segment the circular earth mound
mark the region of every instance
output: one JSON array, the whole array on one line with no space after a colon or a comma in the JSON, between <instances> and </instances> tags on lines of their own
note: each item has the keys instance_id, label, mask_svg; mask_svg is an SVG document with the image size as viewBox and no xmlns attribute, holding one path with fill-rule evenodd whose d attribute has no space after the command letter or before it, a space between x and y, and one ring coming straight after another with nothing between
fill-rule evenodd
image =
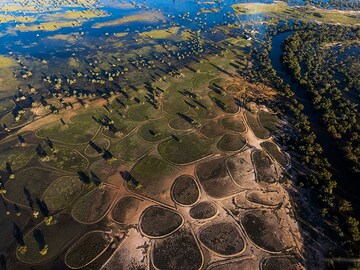
<instances>
[{"instance_id":1,"label":"circular earth mound","mask_svg":"<svg viewBox=\"0 0 360 270\"><path fill-rule=\"evenodd\" d=\"M232 196L242 191L242 189L235 185L232 180L228 172L228 170L225 164L226 157L219 157L221 158L211 159L199 164L196 168L196 173L201 184L207 194L212 197L218 199L227 197Z\"/></svg>"},{"instance_id":2,"label":"circular earth mound","mask_svg":"<svg viewBox=\"0 0 360 270\"><path fill-rule=\"evenodd\" d=\"M69 243L81 235L83 235L86 230L86 225L76 222L69 214L59 214L54 217L53 223L49 226L42 222L27 233L23 238L24 242L27 247L27 253L21 254L18 250L16 256L21 262L40 265L53 259L63 252ZM45 245L48 245L48 251L46 256L42 256L39 252Z\"/></svg>"},{"instance_id":3,"label":"circular earth mound","mask_svg":"<svg viewBox=\"0 0 360 270\"><path fill-rule=\"evenodd\" d=\"M72 209L72 216L78 221L85 223L94 223L100 221L103 217L111 205L117 193L110 188L107 187L102 189L97 188L88 193L75 202Z\"/></svg>"},{"instance_id":4,"label":"circular earth mound","mask_svg":"<svg viewBox=\"0 0 360 270\"><path fill-rule=\"evenodd\" d=\"M244 240L239 231L237 227L233 224L229 222L222 222L220 223L214 223L200 229L200 241L207 247L211 250L219 254L224 255L234 255L240 253L244 249L245 245Z\"/></svg>"},{"instance_id":5,"label":"circular earth mound","mask_svg":"<svg viewBox=\"0 0 360 270\"><path fill-rule=\"evenodd\" d=\"M58 210L64 208L73 202L75 198L79 195L79 193L83 187L83 184L77 176L65 176L56 180L46 191L43 198L48 208L54 210Z\"/></svg>"},{"instance_id":6,"label":"circular earth mound","mask_svg":"<svg viewBox=\"0 0 360 270\"><path fill-rule=\"evenodd\" d=\"M199 190L197 185L195 181L192 177L186 175L182 175L175 179L174 183L172 187L172 195L175 202L184 205L190 205L194 204L197 200L199 196Z\"/></svg>"},{"instance_id":7,"label":"circular earth mound","mask_svg":"<svg viewBox=\"0 0 360 270\"><path fill-rule=\"evenodd\" d=\"M202 255L198 245L194 237L191 232L184 229L181 229L176 232L170 236L163 239L157 239L154 246L153 255L153 260L154 266L158 269L165 269L188 270L197 270L201 268L203 261Z\"/></svg>"},{"instance_id":8,"label":"circular earth mound","mask_svg":"<svg viewBox=\"0 0 360 270\"><path fill-rule=\"evenodd\" d=\"M101 155L104 149L108 149L108 148L110 145L110 143L108 139L104 138L98 138L93 141L86 147L84 151L87 156L90 157L95 157Z\"/></svg>"},{"instance_id":9,"label":"circular earth mound","mask_svg":"<svg viewBox=\"0 0 360 270\"><path fill-rule=\"evenodd\" d=\"M103 158L99 160L98 160L91 164L90 168L90 171L96 172L96 174L101 180L106 181L106 180L109 176L114 174L118 172L118 168L121 163L119 160L115 160L117 161L111 163L111 164L104 159Z\"/></svg>"},{"instance_id":10,"label":"circular earth mound","mask_svg":"<svg viewBox=\"0 0 360 270\"><path fill-rule=\"evenodd\" d=\"M225 131L223 127L219 125L217 121L213 121L211 122L210 122L201 127L200 132L203 135L208 138L214 138L218 137L224 133Z\"/></svg>"},{"instance_id":11,"label":"circular earth mound","mask_svg":"<svg viewBox=\"0 0 360 270\"><path fill-rule=\"evenodd\" d=\"M217 211L217 210L214 204L209 202L204 201L206 202L201 202L192 207L189 212L190 216L195 219L208 219L216 215Z\"/></svg>"},{"instance_id":12,"label":"circular earth mound","mask_svg":"<svg viewBox=\"0 0 360 270\"><path fill-rule=\"evenodd\" d=\"M167 235L173 232L179 228L182 224L183 220L179 214L175 212L159 206L149 206L143 213L140 219L140 225L141 229L147 236L152 237L159 237Z\"/></svg>"},{"instance_id":13,"label":"circular earth mound","mask_svg":"<svg viewBox=\"0 0 360 270\"><path fill-rule=\"evenodd\" d=\"M220 124L226 129L231 131L236 132L242 133L246 131L246 127L242 118L238 116L234 117L227 117L220 120Z\"/></svg>"},{"instance_id":14,"label":"circular earth mound","mask_svg":"<svg viewBox=\"0 0 360 270\"><path fill-rule=\"evenodd\" d=\"M169 126L174 129L179 130L188 130L193 128L193 125L188 121L187 121L183 118L179 117L174 119L169 122Z\"/></svg>"},{"instance_id":15,"label":"circular earth mound","mask_svg":"<svg viewBox=\"0 0 360 270\"><path fill-rule=\"evenodd\" d=\"M190 163L203 158L212 154L213 152L211 147L212 141L204 138L200 135L196 133L190 133L176 139L174 138L163 142L159 144L158 149L160 155L169 161L178 164L185 164Z\"/></svg>"},{"instance_id":16,"label":"circular earth mound","mask_svg":"<svg viewBox=\"0 0 360 270\"><path fill-rule=\"evenodd\" d=\"M263 261L262 266L261 268L264 270L272 270L283 269L294 270L299 269L299 263L294 260L294 258L286 257L268 257Z\"/></svg>"},{"instance_id":17,"label":"circular earth mound","mask_svg":"<svg viewBox=\"0 0 360 270\"><path fill-rule=\"evenodd\" d=\"M100 231L94 231L88 233L75 243L68 251L65 256L65 262L70 268L77 269L81 268L87 265L93 261L106 250L110 243L109 239L106 236L104 232Z\"/></svg>"},{"instance_id":18,"label":"circular earth mound","mask_svg":"<svg viewBox=\"0 0 360 270\"><path fill-rule=\"evenodd\" d=\"M132 196L126 196L118 201L114 207L112 211L112 217L116 222L124 224L128 224L133 214L133 213L137 212L140 204L140 200Z\"/></svg>"},{"instance_id":19,"label":"circular earth mound","mask_svg":"<svg viewBox=\"0 0 360 270\"><path fill-rule=\"evenodd\" d=\"M240 135L229 134L225 134L222 138L218 144L218 148L223 151L230 151L228 152L234 151L238 151L242 149L246 143L246 139Z\"/></svg>"},{"instance_id":20,"label":"circular earth mound","mask_svg":"<svg viewBox=\"0 0 360 270\"><path fill-rule=\"evenodd\" d=\"M268 206L275 206L281 203L282 199L280 195L275 191L270 192L258 191L254 191L249 193L245 197L251 202Z\"/></svg>"},{"instance_id":21,"label":"circular earth mound","mask_svg":"<svg viewBox=\"0 0 360 270\"><path fill-rule=\"evenodd\" d=\"M250 211L244 214L241 219L241 222L246 231L247 234L252 241L258 246L266 250L273 252L278 252L283 250L287 248L287 244L283 241L284 233L280 226L278 219L276 215L269 211L261 211L256 210L254 211Z\"/></svg>"},{"instance_id":22,"label":"circular earth mound","mask_svg":"<svg viewBox=\"0 0 360 270\"><path fill-rule=\"evenodd\" d=\"M286 156L279 148L275 143L265 141L260 144L278 163L284 167L286 167L288 164L288 160Z\"/></svg>"},{"instance_id":23,"label":"circular earth mound","mask_svg":"<svg viewBox=\"0 0 360 270\"><path fill-rule=\"evenodd\" d=\"M252 159L255 167L256 173L256 178L258 181L262 181L267 183L270 184L274 183L278 180L276 170L272 161L265 151L263 150L256 150L252 155Z\"/></svg>"}]
</instances>

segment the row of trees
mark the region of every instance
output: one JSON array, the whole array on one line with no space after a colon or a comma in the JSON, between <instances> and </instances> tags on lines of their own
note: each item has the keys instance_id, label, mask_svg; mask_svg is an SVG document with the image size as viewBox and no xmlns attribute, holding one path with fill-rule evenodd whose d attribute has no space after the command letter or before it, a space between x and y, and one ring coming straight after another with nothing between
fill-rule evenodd
<instances>
[{"instance_id":1,"label":"row of trees","mask_svg":"<svg viewBox=\"0 0 360 270\"><path fill-rule=\"evenodd\" d=\"M321 25L316 27L297 32L287 38L283 45L283 54L282 61L289 71L292 76L311 96L313 107L321 113L322 121L326 127L328 132L336 139L342 143L341 148L346 158L351 161L354 172L360 173L360 127L358 123L359 117L359 113L356 102L360 95L360 78L354 69L360 64L354 43L350 41L360 41L360 29L358 28L334 25ZM355 100L348 99L349 92L353 93L357 96Z\"/></svg>"},{"instance_id":2,"label":"row of trees","mask_svg":"<svg viewBox=\"0 0 360 270\"><path fill-rule=\"evenodd\" d=\"M307 0L288 0L286 1L290 4L299 4L299 3L316 6L316 7L325 8L345 9L356 10L360 10L360 2L357 0Z\"/></svg>"},{"instance_id":3,"label":"row of trees","mask_svg":"<svg viewBox=\"0 0 360 270\"><path fill-rule=\"evenodd\" d=\"M304 113L304 106L299 103L289 85L285 83L277 74L272 65L269 58L272 37L280 31L288 31L296 29L308 29L316 26L295 23L292 26L280 25L274 28L270 29L264 39L264 43L253 50L253 54L258 61L258 67L254 68L252 72L252 77L270 84L276 89L278 89L282 98L278 100L277 104L272 104L275 110L285 115L292 125L287 128L291 129L281 135L280 139L284 145L298 154L298 159L306 170L306 174L301 177L300 185L308 187L312 190L314 195L318 200L322 208L321 212L324 218L336 233L339 244L348 252L348 256L359 256L359 250L357 244L360 240L359 221L354 217L351 204L334 193L337 186L337 182L333 177L331 172L330 165L323 153L323 149L317 142L316 135L313 131L307 116Z\"/></svg>"}]
</instances>

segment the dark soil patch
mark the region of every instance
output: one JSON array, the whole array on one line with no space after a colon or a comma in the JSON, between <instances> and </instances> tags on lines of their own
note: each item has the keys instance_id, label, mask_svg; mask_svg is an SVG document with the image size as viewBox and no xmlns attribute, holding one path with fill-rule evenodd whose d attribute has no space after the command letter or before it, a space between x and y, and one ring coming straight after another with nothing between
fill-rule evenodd
<instances>
[{"instance_id":1,"label":"dark soil patch","mask_svg":"<svg viewBox=\"0 0 360 270\"><path fill-rule=\"evenodd\" d=\"M200 229L200 241L207 247L215 252L219 254L226 255L233 255L238 253L242 251L244 247L244 240L240 234L239 230L234 224L227 222L222 222L220 223L214 223Z\"/></svg>"},{"instance_id":2,"label":"dark soil patch","mask_svg":"<svg viewBox=\"0 0 360 270\"><path fill-rule=\"evenodd\" d=\"M112 217L115 221L123 224L127 224L133 213L137 212L140 204L140 200L134 197L130 196L126 196L118 201L114 207L112 211Z\"/></svg>"},{"instance_id":3,"label":"dark soil patch","mask_svg":"<svg viewBox=\"0 0 360 270\"><path fill-rule=\"evenodd\" d=\"M106 238L103 232L96 231L90 233L86 235L77 242L71 247L66 255L65 260L68 265L73 268L80 268L84 266L89 263L105 250L110 243Z\"/></svg>"},{"instance_id":4,"label":"dark soil patch","mask_svg":"<svg viewBox=\"0 0 360 270\"><path fill-rule=\"evenodd\" d=\"M222 137L222 138L218 144L218 148L223 151L238 151L242 149L246 143L246 139L240 135L226 134Z\"/></svg>"},{"instance_id":5,"label":"dark soil patch","mask_svg":"<svg viewBox=\"0 0 360 270\"><path fill-rule=\"evenodd\" d=\"M86 223L91 223L98 222L105 214L111 205L116 195L116 191L107 187L102 189L96 188L79 199L75 203L73 206L72 213L73 217L77 220Z\"/></svg>"},{"instance_id":6,"label":"dark soil patch","mask_svg":"<svg viewBox=\"0 0 360 270\"><path fill-rule=\"evenodd\" d=\"M238 132L240 132L241 133L246 131L246 128L243 119L240 117L228 117L221 119L220 122L223 127L231 131Z\"/></svg>"},{"instance_id":7,"label":"dark soil patch","mask_svg":"<svg viewBox=\"0 0 360 270\"><path fill-rule=\"evenodd\" d=\"M201 184L204 188L205 192L210 196L214 198L222 198L230 196L235 194L241 191L241 189L235 185L230 177L227 172L225 164L225 158L221 158L213 159L202 163L198 165L196 169L196 173L199 179Z\"/></svg>"},{"instance_id":8,"label":"dark soil patch","mask_svg":"<svg viewBox=\"0 0 360 270\"><path fill-rule=\"evenodd\" d=\"M193 125L191 123L187 121L183 118L179 117L174 119L169 122L170 127L177 130L188 130L193 128Z\"/></svg>"},{"instance_id":9,"label":"dark soil patch","mask_svg":"<svg viewBox=\"0 0 360 270\"><path fill-rule=\"evenodd\" d=\"M209 202L204 201L206 202L201 202L192 207L189 212L190 216L195 219L207 219L212 217L217 214L217 210L214 204Z\"/></svg>"},{"instance_id":10,"label":"dark soil patch","mask_svg":"<svg viewBox=\"0 0 360 270\"><path fill-rule=\"evenodd\" d=\"M176 232L170 236L164 239L156 240L154 247L153 256L153 262L155 266L159 269L165 269L188 270L197 270L201 267L202 263L202 256L198 246L195 239L190 231L183 229Z\"/></svg>"},{"instance_id":11,"label":"dark soil patch","mask_svg":"<svg viewBox=\"0 0 360 270\"><path fill-rule=\"evenodd\" d=\"M215 138L221 135L225 132L224 128L223 128L219 125L217 121L213 121L211 122L210 122L201 127L200 132L203 135L208 138Z\"/></svg>"},{"instance_id":12,"label":"dark soil patch","mask_svg":"<svg viewBox=\"0 0 360 270\"><path fill-rule=\"evenodd\" d=\"M199 190L197 185L192 177L186 175L182 175L175 179L174 183L172 187L172 195L174 199L177 203L185 205L189 205L194 204L197 200L199 196Z\"/></svg>"},{"instance_id":13,"label":"dark soil patch","mask_svg":"<svg viewBox=\"0 0 360 270\"><path fill-rule=\"evenodd\" d=\"M245 229L250 239L257 245L262 248L269 251L276 252L283 251L286 247L286 243L282 239L282 230L279 225L276 215L271 212L267 211L252 211L245 213L241 220L241 222Z\"/></svg>"},{"instance_id":14,"label":"dark soil patch","mask_svg":"<svg viewBox=\"0 0 360 270\"><path fill-rule=\"evenodd\" d=\"M268 183L275 183L277 180L276 173L273 162L271 160L265 151L255 151L252 156L256 171L256 177L258 181L262 181Z\"/></svg>"},{"instance_id":15,"label":"dark soil patch","mask_svg":"<svg viewBox=\"0 0 360 270\"><path fill-rule=\"evenodd\" d=\"M182 222L182 217L175 212L167 209L163 207L155 206L149 206L144 212L141 217L140 224L142 231L147 235L151 237L158 237L163 236L169 234L178 229Z\"/></svg>"}]
</instances>

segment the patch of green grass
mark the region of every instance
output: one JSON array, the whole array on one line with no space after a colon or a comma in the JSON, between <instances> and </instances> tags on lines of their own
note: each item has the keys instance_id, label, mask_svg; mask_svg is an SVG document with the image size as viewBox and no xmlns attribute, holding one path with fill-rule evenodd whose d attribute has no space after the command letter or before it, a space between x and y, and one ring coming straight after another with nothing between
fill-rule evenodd
<instances>
[{"instance_id":1,"label":"patch of green grass","mask_svg":"<svg viewBox=\"0 0 360 270\"><path fill-rule=\"evenodd\" d=\"M57 152L56 154L53 154L49 146L44 147L44 150L47 152L49 160L45 161L42 158L42 163L47 166L53 167L58 169L67 171L72 172L76 172L80 170L85 170L88 165L87 159L83 157L80 153L72 148L70 148L54 145Z\"/></svg>"},{"instance_id":2,"label":"patch of green grass","mask_svg":"<svg viewBox=\"0 0 360 270\"><path fill-rule=\"evenodd\" d=\"M19 216L16 215L16 210L14 206L10 204L8 204L4 202L5 203L0 203L0 240L1 238L0 245L0 250L1 252L12 244L15 239L14 238L14 224L15 224L22 230L25 225L29 219L30 215L27 210L21 210L21 215ZM9 211L9 214L7 214L7 211Z\"/></svg>"},{"instance_id":3,"label":"patch of green grass","mask_svg":"<svg viewBox=\"0 0 360 270\"><path fill-rule=\"evenodd\" d=\"M153 121L142 126L138 131L138 135L144 140L150 142L157 142L162 140L170 136L171 134L170 128L168 125L168 119L163 119L161 120Z\"/></svg>"},{"instance_id":4,"label":"patch of green grass","mask_svg":"<svg viewBox=\"0 0 360 270\"><path fill-rule=\"evenodd\" d=\"M111 188L105 187L101 188L97 187L95 189L78 199L74 204L71 212L73 217L77 220L84 223L94 223L100 221L105 214L108 210L112 203L115 198L117 192Z\"/></svg>"},{"instance_id":5,"label":"patch of green grass","mask_svg":"<svg viewBox=\"0 0 360 270\"><path fill-rule=\"evenodd\" d=\"M15 105L13 101L8 99L4 99L0 100L0 115L1 115L15 108Z\"/></svg>"},{"instance_id":6,"label":"patch of green grass","mask_svg":"<svg viewBox=\"0 0 360 270\"><path fill-rule=\"evenodd\" d=\"M185 113L189 108L187 104L185 102L185 97L177 91L173 90L166 95L165 96L163 102L163 107L164 111L170 114ZM182 89L183 92L186 89Z\"/></svg>"},{"instance_id":7,"label":"patch of green grass","mask_svg":"<svg viewBox=\"0 0 360 270\"><path fill-rule=\"evenodd\" d=\"M24 109L25 113L23 114L22 115L18 121L17 122L14 115L12 111L8 113L1 119L1 124L9 128L12 128L20 126L28 122L31 118L33 114L29 109Z\"/></svg>"},{"instance_id":8,"label":"patch of green grass","mask_svg":"<svg viewBox=\"0 0 360 270\"><path fill-rule=\"evenodd\" d=\"M229 80L222 78L219 78L212 80L210 83L213 87L218 88L222 90L226 90L227 86L231 83Z\"/></svg>"},{"instance_id":9,"label":"patch of green grass","mask_svg":"<svg viewBox=\"0 0 360 270\"><path fill-rule=\"evenodd\" d=\"M62 123L60 120L46 126L38 130L36 134L43 138L49 137L51 139L56 140L62 142L66 144L76 144L87 143L92 139L100 125L92 118L94 117L97 119L105 114L105 110L99 110L89 109L82 112L71 119L73 121Z\"/></svg>"},{"instance_id":10,"label":"patch of green grass","mask_svg":"<svg viewBox=\"0 0 360 270\"><path fill-rule=\"evenodd\" d=\"M169 179L172 175L177 174L179 170L164 160L160 158L153 156L146 156L137 163L133 168L131 172L132 179L129 180L127 184L130 189L135 192L149 197L153 199L162 201L163 199L161 197L165 192L169 192L171 185ZM137 185L140 184L141 188Z\"/></svg>"},{"instance_id":11,"label":"patch of green grass","mask_svg":"<svg viewBox=\"0 0 360 270\"><path fill-rule=\"evenodd\" d=\"M219 116L220 113L218 109L210 99L208 96L204 96L203 95L202 100L197 101L202 105L198 105L199 109L197 110L193 108L191 108L191 113L192 113L198 116L200 119L201 120L213 119Z\"/></svg>"},{"instance_id":12,"label":"patch of green grass","mask_svg":"<svg viewBox=\"0 0 360 270\"><path fill-rule=\"evenodd\" d=\"M28 233L24 237L24 241L27 248L27 252L23 254L17 253L17 257L22 261L26 263L33 264L41 264L54 258L59 255L70 242L83 233L86 229L86 225L81 224L76 222L72 219L70 215L66 214L59 214L54 217L53 222L49 225L47 225L43 222ZM42 246L43 244L48 245L48 251L46 255L42 256L39 252L43 247ZM42 238L44 242L41 243Z\"/></svg>"},{"instance_id":13,"label":"patch of green grass","mask_svg":"<svg viewBox=\"0 0 360 270\"><path fill-rule=\"evenodd\" d=\"M100 180L101 181L106 181L106 178L116 173L118 168L122 162L119 160L117 160L111 163L111 164L104 159L102 158L92 163L89 169L91 171L93 171Z\"/></svg>"},{"instance_id":14,"label":"patch of green grass","mask_svg":"<svg viewBox=\"0 0 360 270\"><path fill-rule=\"evenodd\" d=\"M181 137L177 139L173 138L161 143L158 148L160 154L165 158L172 162L179 164L184 164L192 162L205 157L213 153L211 146L212 142L206 139L195 133L191 133Z\"/></svg>"},{"instance_id":15,"label":"patch of green grass","mask_svg":"<svg viewBox=\"0 0 360 270\"><path fill-rule=\"evenodd\" d=\"M42 198L43 194L47 189L55 180L64 175L58 172L47 169L43 169L32 167L23 170L15 174L15 178L8 181L5 186L7 192L5 196L7 199L16 203L28 206L32 203L34 208L38 208L36 203L36 199Z\"/></svg>"},{"instance_id":16,"label":"patch of green grass","mask_svg":"<svg viewBox=\"0 0 360 270\"><path fill-rule=\"evenodd\" d=\"M147 103L146 103L143 105L134 107L129 110L128 115L131 120L140 122L142 121L158 119L162 117L162 114L161 110L158 110L156 109L151 105Z\"/></svg>"},{"instance_id":17,"label":"patch of green grass","mask_svg":"<svg viewBox=\"0 0 360 270\"><path fill-rule=\"evenodd\" d=\"M267 129L271 132L274 132L279 130L280 122L279 124L279 119L274 115L268 112L264 111L260 111L258 114L259 119L260 123L263 127Z\"/></svg>"},{"instance_id":18,"label":"patch of green grass","mask_svg":"<svg viewBox=\"0 0 360 270\"><path fill-rule=\"evenodd\" d=\"M213 78L214 77L210 75L205 73L197 73L193 78L191 82L193 87L196 89L194 90L200 90L208 87L209 83Z\"/></svg>"},{"instance_id":19,"label":"patch of green grass","mask_svg":"<svg viewBox=\"0 0 360 270\"><path fill-rule=\"evenodd\" d=\"M35 150L36 146L30 143L24 146L21 146L20 140L16 139L11 140L11 141L0 144L0 169L5 171L6 167L6 162L10 163L11 167L12 170L16 170L24 166L35 156L36 152Z\"/></svg>"},{"instance_id":20,"label":"patch of green grass","mask_svg":"<svg viewBox=\"0 0 360 270\"><path fill-rule=\"evenodd\" d=\"M78 176L64 176L56 180L46 191L42 199L44 200L49 209L56 210L62 209L66 207L73 202L76 197L78 196L84 185L81 181Z\"/></svg>"},{"instance_id":21,"label":"patch of green grass","mask_svg":"<svg viewBox=\"0 0 360 270\"><path fill-rule=\"evenodd\" d=\"M228 94L224 91L222 92L224 95L216 93L212 91L210 93L209 91L209 96L213 102L215 104L222 110L227 113L233 114L238 112L239 111L239 107L236 103L234 97L230 94Z\"/></svg>"},{"instance_id":22,"label":"patch of green grass","mask_svg":"<svg viewBox=\"0 0 360 270\"><path fill-rule=\"evenodd\" d=\"M220 122L223 127L231 131L238 132L242 133L246 131L246 128L242 118L240 117L228 117L220 119Z\"/></svg>"},{"instance_id":23,"label":"patch of green grass","mask_svg":"<svg viewBox=\"0 0 360 270\"><path fill-rule=\"evenodd\" d=\"M127 135L136 128L139 124L140 123L132 121L126 117L124 118L118 113L112 113L109 117L113 122L112 126L108 130L104 129L103 129L102 133L109 137L116 138L123 137Z\"/></svg>"},{"instance_id":24,"label":"patch of green grass","mask_svg":"<svg viewBox=\"0 0 360 270\"><path fill-rule=\"evenodd\" d=\"M112 142L109 151L116 157L126 161L134 161L138 159L144 155L151 150L152 146L153 147L151 143L143 141L144 140L140 139L136 133L134 133L116 142Z\"/></svg>"},{"instance_id":25,"label":"patch of green grass","mask_svg":"<svg viewBox=\"0 0 360 270\"><path fill-rule=\"evenodd\" d=\"M253 114L247 111L244 114L249 125L252 131L254 132L255 136L261 139L266 139L270 137L270 132L266 129L261 126L259 122L256 114Z\"/></svg>"},{"instance_id":26,"label":"patch of green grass","mask_svg":"<svg viewBox=\"0 0 360 270\"><path fill-rule=\"evenodd\" d=\"M269 142L262 142L260 145L275 159L278 163L284 167L286 167L288 163L288 161L285 154L281 151L280 151L278 147L275 143Z\"/></svg>"}]
</instances>

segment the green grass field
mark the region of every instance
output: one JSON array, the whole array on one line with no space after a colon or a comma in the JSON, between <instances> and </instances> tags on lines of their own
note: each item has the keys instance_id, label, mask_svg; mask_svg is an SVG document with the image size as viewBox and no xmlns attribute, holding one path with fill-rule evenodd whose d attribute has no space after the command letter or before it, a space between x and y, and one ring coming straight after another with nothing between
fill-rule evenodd
<instances>
[{"instance_id":1,"label":"green grass field","mask_svg":"<svg viewBox=\"0 0 360 270\"><path fill-rule=\"evenodd\" d=\"M84 185L81 181L78 176L65 176L59 178L47 189L42 198L47 205L49 209L56 210L62 209L70 205L79 194L82 189Z\"/></svg>"},{"instance_id":2,"label":"green grass field","mask_svg":"<svg viewBox=\"0 0 360 270\"><path fill-rule=\"evenodd\" d=\"M24 241L28 251L24 254L16 253L17 257L23 262L31 264L40 264L49 261L57 256L65 249L68 244L85 232L86 226L76 222L72 219L70 215L64 214L60 214L55 216L52 224L48 226L43 222L28 232L24 237ZM43 244L48 245L48 251L46 256L42 256L39 252L42 248Z\"/></svg>"},{"instance_id":3,"label":"green grass field","mask_svg":"<svg viewBox=\"0 0 360 270\"><path fill-rule=\"evenodd\" d=\"M165 158L174 163L179 164L183 164L190 163L210 155L214 152L211 148L212 141L206 139L194 133L192 133L179 137L178 140L173 138L161 143L158 148L160 154Z\"/></svg>"}]
</instances>

